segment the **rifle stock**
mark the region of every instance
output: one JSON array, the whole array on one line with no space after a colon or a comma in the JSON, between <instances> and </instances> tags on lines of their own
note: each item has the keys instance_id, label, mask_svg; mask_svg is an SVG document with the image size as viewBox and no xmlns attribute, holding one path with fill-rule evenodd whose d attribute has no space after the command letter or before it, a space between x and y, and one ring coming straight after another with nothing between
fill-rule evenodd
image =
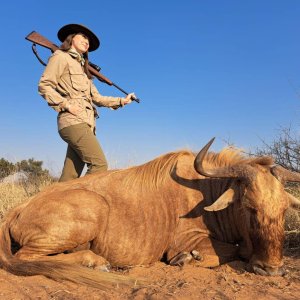
<instances>
[{"instance_id":1,"label":"rifle stock","mask_svg":"<svg viewBox=\"0 0 300 300\"><path fill-rule=\"evenodd\" d=\"M55 51L59 49L59 47L35 31L33 31L24 38L34 44L37 44L48 49L53 53ZM95 68L90 65L88 65L88 69L92 75L96 77L99 81L103 82L111 86L114 86L125 94L127 95L129 94L115 84L109 79L96 70ZM137 102L138 104L140 101L140 99L136 98L132 98L132 100Z\"/></svg>"},{"instance_id":2,"label":"rifle stock","mask_svg":"<svg viewBox=\"0 0 300 300\"><path fill-rule=\"evenodd\" d=\"M39 45L51 50L53 52L60 48L59 47L45 38L41 35L35 31L33 31L25 37L25 39L31 42Z\"/></svg>"}]
</instances>

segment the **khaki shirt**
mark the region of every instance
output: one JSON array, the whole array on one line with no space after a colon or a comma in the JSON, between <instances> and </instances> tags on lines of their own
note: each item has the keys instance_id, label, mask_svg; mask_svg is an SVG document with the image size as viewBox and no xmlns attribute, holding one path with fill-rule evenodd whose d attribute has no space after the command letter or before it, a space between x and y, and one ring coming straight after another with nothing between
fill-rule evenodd
<instances>
[{"instance_id":1,"label":"khaki shirt","mask_svg":"<svg viewBox=\"0 0 300 300\"><path fill-rule=\"evenodd\" d=\"M85 122L94 130L95 126L95 117L98 116L95 106L100 106L111 107L115 109L122 106L123 99L118 97L110 97L101 95L93 83L84 72L81 63L67 52L57 50L52 54L40 80L38 88L40 94L54 110L58 112L58 131L65 127ZM80 113L76 116L63 109L68 105L77 104L81 109Z\"/></svg>"}]
</instances>

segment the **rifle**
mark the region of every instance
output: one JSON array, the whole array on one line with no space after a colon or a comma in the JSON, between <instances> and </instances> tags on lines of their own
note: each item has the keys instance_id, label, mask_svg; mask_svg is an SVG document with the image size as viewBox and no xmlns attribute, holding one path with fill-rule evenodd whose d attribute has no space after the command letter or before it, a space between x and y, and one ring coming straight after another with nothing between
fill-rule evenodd
<instances>
[{"instance_id":1,"label":"rifle","mask_svg":"<svg viewBox=\"0 0 300 300\"><path fill-rule=\"evenodd\" d=\"M46 65L39 56L36 49L36 44L51 50L52 53L58 49L59 49L59 47L41 35L35 31L33 31L25 37L25 39L33 43L32 46L32 50L35 55L41 64ZM128 95L128 93L121 88L99 72L101 69L100 67L90 62L89 61L88 69L92 75L102 82L115 87L126 95ZM131 98L132 100L137 102L138 104L140 101L140 99L136 98Z\"/></svg>"}]
</instances>

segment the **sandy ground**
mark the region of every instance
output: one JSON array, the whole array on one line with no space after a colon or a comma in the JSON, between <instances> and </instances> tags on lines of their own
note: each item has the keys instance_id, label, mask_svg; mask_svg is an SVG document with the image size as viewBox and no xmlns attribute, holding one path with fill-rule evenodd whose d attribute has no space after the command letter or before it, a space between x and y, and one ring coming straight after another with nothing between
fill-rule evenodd
<instances>
[{"instance_id":1,"label":"sandy ground","mask_svg":"<svg viewBox=\"0 0 300 300\"><path fill-rule=\"evenodd\" d=\"M278 299L282 300L295 299L300 299L300 253L295 253L284 258L287 274L283 277L265 277L247 272L245 263L238 261L223 265L213 269L206 269L193 265L189 265L182 267L172 267L161 262L148 267L135 267L129 270L113 271L124 276L129 276L140 278L146 278L149 283L144 287L133 286L129 287L114 286L105 291L65 281L63 282L56 282L41 276L23 277L15 276L0 269L0 299L10 300L15 299L120 299L154 299L249 299L253 300L268 299Z\"/></svg>"}]
</instances>

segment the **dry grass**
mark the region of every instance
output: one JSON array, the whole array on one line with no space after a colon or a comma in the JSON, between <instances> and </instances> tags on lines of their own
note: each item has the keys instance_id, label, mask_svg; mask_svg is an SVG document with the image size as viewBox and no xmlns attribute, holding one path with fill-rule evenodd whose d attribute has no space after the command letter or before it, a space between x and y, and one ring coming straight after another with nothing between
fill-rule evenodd
<instances>
[{"instance_id":1,"label":"dry grass","mask_svg":"<svg viewBox=\"0 0 300 300\"><path fill-rule=\"evenodd\" d=\"M0 186L0 193L1 197L0 206L0 218L2 219L6 212L16 205L22 202L28 197L25 191L22 186L14 184L5 183L1 183Z\"/></svg>"},{"instance_id":2,"label":"dry grass","mask_svg":"<svg viewBox=\"0 0 300 300\"><path fill-rule=\"evenodd\" d=\"M34 195L53 182L50 178L42 180L35 180L18 184L14 183L0 183L0 222L4 215L12 208L28 199L30 197Z\"/></svg>"},{"instance_id":3,"label":"dry grass","mask_svg":"<svg viewBox=\"0 0 300 300\"><path fill-rule=\"evenodd\" d=\"M53 183L53 181L49 179L33 181L21 184L0 183L0 222L7 211L34 195L40 191L47 186ZM300 246L300 212L292 209L288 209L286 216L285 229L286 235L285 250L293 253L299 252ZM300 199L300 186L293 186L288 186L287 189L288 191Z\"/></svg>"},{"instance_id":4,"label":"dry grass","mask_svg":"<svg viewBox=\"0 0 300 300\"><path fill-rule=\"evenodd\" d=\"M297 211L289 208L286 214L285 227L286 238L285 243L285 249L296 253L299 253L300 247L300 211ZM299 200L300 198L300 188L299 184L292 183L287 186L286 190L290 193L297 197Z\"/></svg>"},{"instance_id":5,"label":"dry grass","mask_svg":"<svg viewBox=\"0 0 300 300\"><path fill-rule=\"evenodd\" d=\"M296 210L289 209L286 214L285 231L286 236L285 243L285 248L290 250L292 251L299 252L300 248L300 212L294 211Z\"/></svg>"}]
</instances>

